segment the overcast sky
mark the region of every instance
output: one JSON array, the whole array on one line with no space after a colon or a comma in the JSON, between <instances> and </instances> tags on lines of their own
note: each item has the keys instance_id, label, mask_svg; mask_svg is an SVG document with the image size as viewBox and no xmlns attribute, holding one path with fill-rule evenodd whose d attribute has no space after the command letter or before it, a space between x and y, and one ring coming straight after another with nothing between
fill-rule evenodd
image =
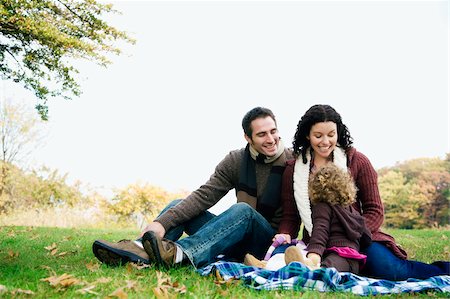
<instances>
[{"instance_id":1,"label":"overcast sky","mask_svg":"<svg viewBox=\"0 0 450 299\"><path fill-rule=\"evenodd\" d=\"M108 20L137 40L136 46L123 46L126 54L113 59L114 63L106 69L79 62L83 94L72 101L50 100L50 120L47 125L49 136L45 145L35 152L35 162L69 173L69 177L109 190L112 186L120 188L140 180L174 191L181 189L194 190L208 179L216 164L231 150L245 146L241 123L242 116L255 105L271 108L277 117L280 133L286 144L290 147L298 120L311 105L319 103L332 105L341 114L355 141L354 146L366 155L377 169L407 160L422 157L444 157L449 148L449 1L443 1L275 1L205 1L189 2L124 1L112 3L124 14ZM33 96L8 83L1 84L3 97L27 98Z\"/></svg>"}]
</instances>

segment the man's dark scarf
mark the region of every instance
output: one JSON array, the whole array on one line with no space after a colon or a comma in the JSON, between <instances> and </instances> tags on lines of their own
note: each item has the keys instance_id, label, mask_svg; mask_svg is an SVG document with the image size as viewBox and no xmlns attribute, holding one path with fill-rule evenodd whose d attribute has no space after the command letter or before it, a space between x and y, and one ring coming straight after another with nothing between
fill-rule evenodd
<instances>
[{"instance_id":1,"label":"man's dark scarf","mask_svg":"<svg viewBox=\"0 0 450 299\"><path fill-rule=\"evenodd\" d=\"M273 217L275 212L280 206L281 182L283 173L285 168L286 154L284 150L280 156L273 163L266 185L264 193L257 198L256 173L256 163L260 163L264 164L267 157L260 153L256 158L256 160L252 158L248 144L245 149L244 155L241 166L239 178L239 183L237 195L239 201L248 203L252 206L269 221Z\"/></svg>"}]
</instances>

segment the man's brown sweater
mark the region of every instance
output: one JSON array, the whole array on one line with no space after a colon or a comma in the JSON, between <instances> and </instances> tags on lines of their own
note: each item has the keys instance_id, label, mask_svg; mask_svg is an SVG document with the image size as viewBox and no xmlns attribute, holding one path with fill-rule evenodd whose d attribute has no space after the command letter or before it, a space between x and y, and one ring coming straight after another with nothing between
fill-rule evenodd
<instances>
[{"instance_id":1,"label":"man's brown sweater","mask_svg":"<svg viewBox=\"0 0 450 299\"><path fill-rule=\"evenodd\" d=\"M214 172L206 183L194 191L177 205L166 212L155 220L163 225L166 231L187 221L192 219L213 206L221 199L232 189L238 190L238 188L241 165L245 152L245 148L231 151L216 167ZM266 164L260 163L256 163L256 175L257 197L259 198L264 192L273 163ZM269 223L277 230L282 214L281 204ZM286 159L291 159L292 155L291 150L285 149ZM256 201L254 202L246 202L256 209Z\"/></svg>"}]
</instances>

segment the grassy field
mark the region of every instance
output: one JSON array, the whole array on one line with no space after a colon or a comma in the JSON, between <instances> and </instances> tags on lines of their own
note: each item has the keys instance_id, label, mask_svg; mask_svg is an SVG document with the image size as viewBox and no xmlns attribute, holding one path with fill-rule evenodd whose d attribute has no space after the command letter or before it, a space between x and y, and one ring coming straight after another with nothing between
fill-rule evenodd
<instances>
[{"instance_id":1,"label":"grassy field","mask_svg":"<svg viewBox=\"0 0 450 299\"><path fill-rule=\"evenodd\" d=\"M133 238L139 233L134 230L113 230L2 226L0 230L0 298L155 298L294 298L361 298L358 296L346 294L290 291L256 291L246 287L239 281L228 282L218 281L213 277L201 277L191 266L163 271L151 267L141 268L130 264L123 267L111 268L99 263L92 253L91 247L95 238L116 241L125 238ZM439 230L389 230L410 254L410 258L427 262L435 260L449 260L450 246L450 230ZM424 298L437 297L448 298L448 294L431 292L423 294L406 294L385 296L393 298Z\"/></svg>"}]
</instances>

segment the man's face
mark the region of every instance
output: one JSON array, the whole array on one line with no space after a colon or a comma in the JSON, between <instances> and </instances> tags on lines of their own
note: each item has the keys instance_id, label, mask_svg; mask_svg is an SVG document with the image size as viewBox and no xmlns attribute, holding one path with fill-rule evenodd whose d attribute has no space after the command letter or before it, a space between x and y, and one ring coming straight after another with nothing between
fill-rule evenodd
<instances>
[{"instance_id":1,"label":"man's face","mask_svg":"<svg viewBox=\"0 0 450 299\"><path fill-rule=\"evenodd\" d=\"M268 157L275 156L277 152L280 138L278 134L278 130L275 121L269 116L263 118L257 118L251 122L252 132L251 138L245 135L247 142L252 145L254 149Z\"/></svg>"}]
</instances>

